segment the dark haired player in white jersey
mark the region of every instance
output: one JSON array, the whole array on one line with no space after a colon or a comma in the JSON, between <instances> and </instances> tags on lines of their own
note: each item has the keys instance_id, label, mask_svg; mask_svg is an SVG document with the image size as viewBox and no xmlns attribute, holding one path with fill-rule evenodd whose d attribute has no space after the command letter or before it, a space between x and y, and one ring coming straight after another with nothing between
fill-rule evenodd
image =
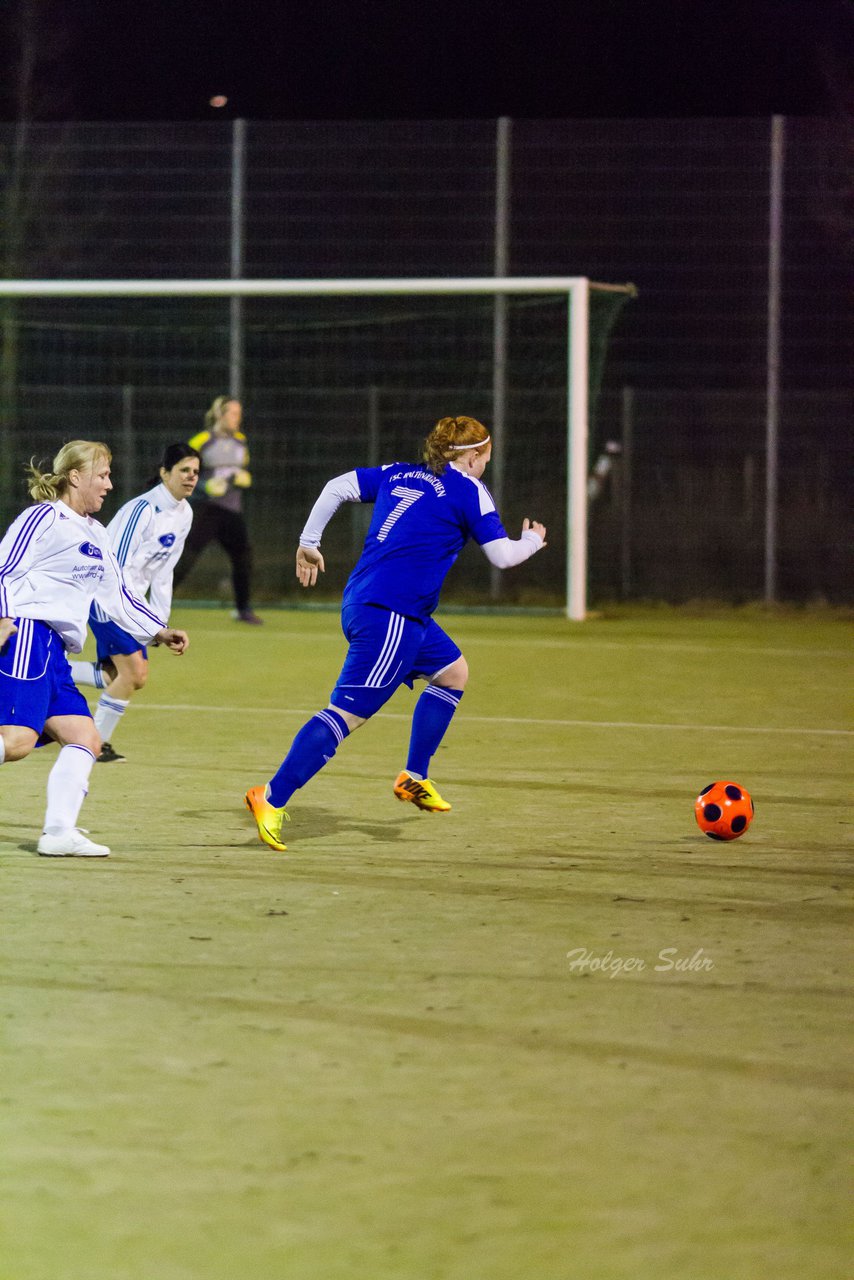
<instances>
[{"instance_id":1,"label":"dark haired player in white jersey","mask_svg":"<svg viewBox=\"0 0 854 1280\"><path fill-rule=\"evenodd\" d=\"M493 566L507 568L525 561L545 545L546 527L525 519L520 540L509 539L482 476L491 454L490 435L481 423L470 417L441 418L424 443L424 465L397 463L352 471L329 481L315 504L301 536L296 558L296 574L303 587L313 586L326 566L319 548L323 530L343 501L374 502L374 513L360 558L346 585L342 605L342 627L350 648L327 708L317 713L298 733L285 760L268 785L250 788L244 799L256 821L261 840L276 850L285 850L280 834L290 797L327 763L347 736L378 711L400 685L422 677L428 682L414 709L407 765L393 784L396 797L430 813L450 810L428 777L430 763L461 700L469 669L459 648L432 618L446 574L468 540L475 539Z\"/></svg>"},{"instance_id":2,"label":"dark haired player in white jersey","mask_svg":"<svg viewBox=\"0 0 854 1280\"><path fill-rule=\"evenodd\" d=\"M179 441L165 447L158 475L151 477L145 492L124 504L106 528L126 585L139 599L148 601L153 611L167 620L171 610L174 568L181 555L194 515L188 499L195 490L200 470L200 456L192 446ZM132 696L146 684L148 676L147 647L115 622L95 600L90 608L89 625L97 643L97 661L70 661L72 677L77 684L93 685L103 691L94 714L94 723L103 743L96 762L111 763L124 761L125 757L113 748L113 735L126 711Z\"/></svg>"}]
</instances>

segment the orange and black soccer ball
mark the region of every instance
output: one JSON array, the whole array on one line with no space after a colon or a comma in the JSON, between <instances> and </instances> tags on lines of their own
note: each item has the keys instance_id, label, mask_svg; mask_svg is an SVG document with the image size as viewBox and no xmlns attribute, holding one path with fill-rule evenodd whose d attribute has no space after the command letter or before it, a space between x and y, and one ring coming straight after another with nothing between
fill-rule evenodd
<instances>
[{"instance_id":1,"label":"orange and black soccer ball","mask_svg":"<svg viewBox=\"0 0 854 1280\"><path fill-rule=\"evenodd\" d=\"M754 817L754 805L750 794L739 784L729 781L717 781L706 786L696 799L694 808L696 820L700 828L709 838L722 841L734 840L744 834Z\"/></svg>"}]
</instances>

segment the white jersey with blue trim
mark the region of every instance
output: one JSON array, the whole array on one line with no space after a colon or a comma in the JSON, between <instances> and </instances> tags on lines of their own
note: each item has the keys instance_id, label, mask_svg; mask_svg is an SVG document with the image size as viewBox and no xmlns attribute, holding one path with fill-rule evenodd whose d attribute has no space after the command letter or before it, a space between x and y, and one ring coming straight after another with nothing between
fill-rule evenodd
<instances>
[{"instance_id":1,"label":"white jersey with blue trim","mask_svg":"<svg viewBox=\"0 0 854 1280\"><path fill-rule=\"evenodd\" d=\"M107 529L93 517L80 515L61 499L30 506L13 521L0 543L0 617L20 617L43 621L59 634L67 650L80 653L85 642L90 606L95 599L107 616L142 643L148 643L167 622L128 589L110 543Z\"/></svg>"},{"instance_id":2,"label":"white jersey with blue trim","mask_svg":"<svg viewBox=\"0 0 854 1280\"><path fill-rule=\"evenodd\" d=\"M187 499L175 499L160 482L152 489L124 504L109 523L107 529L112 547L128 588L139 598L147 597L154 611L167 620L171 610L174 569L182 553L193 519L192 509ZM96 603L95 614L100 621L108 620L103 608Z\"/></svg>"},{"instance_id":3,"label":"white jersey with blue trim","mask_svg":"<svg viewBox=\"0 0 854 1280\"><path fill-rule=\"evenodd\" d=\"M435 611L445 577L468 539L482 545L507 536L490 493L482 482L449 465L438 477L423 466L396 463L372 468L357 468L355 472L361 501L374 503L374 513L362 553L347 583L343 598L344 605L358 603L379 605L414 619L426 619Z\"/></svg>"}]
</instances>

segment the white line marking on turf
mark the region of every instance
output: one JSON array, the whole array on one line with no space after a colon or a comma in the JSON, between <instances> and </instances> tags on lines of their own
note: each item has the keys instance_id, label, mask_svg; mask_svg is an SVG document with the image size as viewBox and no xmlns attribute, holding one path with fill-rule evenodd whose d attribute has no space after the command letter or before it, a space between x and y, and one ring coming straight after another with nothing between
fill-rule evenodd
<instances>
[{"instance_id":1,"label":"white line marking on turf","mask_svg":"<svg viewBox=\"0 0 854 1280\"><path fill-rule=\"evenodd\" d=\"M464 714L463 721L473 723L534 725L556 727L582 727L604 729L626 729L680 731L707 731L737 734L749 733L773 735L854 736L854 730L825 728L763 727L759 726L617 721L578 719L553 719L522 717L481 716ZM140 701L134 704L135 708L161 712L218 713L228 715L265 715L310 717L316 713L317 707L310 709L238 706L191 704L154 704ZM411 714L380 711L380 715L390 719L411 720Z\"/></svg>"},{"instance_id":2,"label":"white line marking on turf","mask_svg":"<svg viewBox=\"0 0 854 1280\"><path fill-rule=\"evenodd\" d=\"M581 637L568 640L540 638L529 642L522 638L501 638L501 644L515 644L533 647L570 649L576 647L623 650L671 651L705 653L734 653L762 657L769 656L790 657L802 660L806 657L836 657L850 659L850 652L843 649L819 649L787 647L763 647L732 643L723 637L718 643L673 641L665 638L656 642L624 640L598 640L593 637Z\"/></svg>"},{"instance_id":3,"label":"white line marking on turf","mask_svg":"<svg viewBox=\"0 0 854 1280\"><path fill-rule=\"evenodd\" d=\"M500 640L501 646L516 645L528 648L561 649L569 652L580 649L667 651L706 653L733 653L763 657L789 657L801 660L805 658L842 658L850 660L851 652L845 649L813 649L809 647L766 647L734 643L723 637L718 643L677 641L664 638L658 641L646 641L602 639L593 636L567 635L567 637L518 637L501 635ZM342 647L346 644L336 620L336 629L294 631L294 638L333 641ZM244 633L236 630L214 629L203 633L216 639L241 637ZM472 648L481 643L488 645L498 642L494 639L484 636L466 639L466 648ZM280 639L282 633L270 631L270 636ZM451 626L458 620L454 616L453 621L446 619Z\"/></svg>"}]
</instances>

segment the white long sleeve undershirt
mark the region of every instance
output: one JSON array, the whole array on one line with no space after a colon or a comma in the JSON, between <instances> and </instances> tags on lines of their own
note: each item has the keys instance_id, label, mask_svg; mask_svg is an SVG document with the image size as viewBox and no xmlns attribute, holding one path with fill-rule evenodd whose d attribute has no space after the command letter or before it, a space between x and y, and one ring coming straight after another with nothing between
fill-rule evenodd
<instances>
[{"instance_id":1,"label":"white long sleeve undershirt","mask_svg":"<svg viewBox=\"0 0 854 1280\"><path fill-rule=\"evenodd\" d=\"M354 470L333 478L324 486L309 515L299 540L300 545L306 547L319 547L324 530L343 502L359 502L361 499L356 472Z\"/></svg>"},{"instance_id":2,"label":"white long sleeve undershirt","mask_svg":"<svg viewBox=\"0 0 854 1280\"><path fill-rule=\"evenodd\" d=\"M494 540L481 545L481 550L492 565L501 569L506 569L520 564L540 550L543 545L543 538L531 528L523 532L517 541L507 537Z\"/></svg>"}]
</instances>

